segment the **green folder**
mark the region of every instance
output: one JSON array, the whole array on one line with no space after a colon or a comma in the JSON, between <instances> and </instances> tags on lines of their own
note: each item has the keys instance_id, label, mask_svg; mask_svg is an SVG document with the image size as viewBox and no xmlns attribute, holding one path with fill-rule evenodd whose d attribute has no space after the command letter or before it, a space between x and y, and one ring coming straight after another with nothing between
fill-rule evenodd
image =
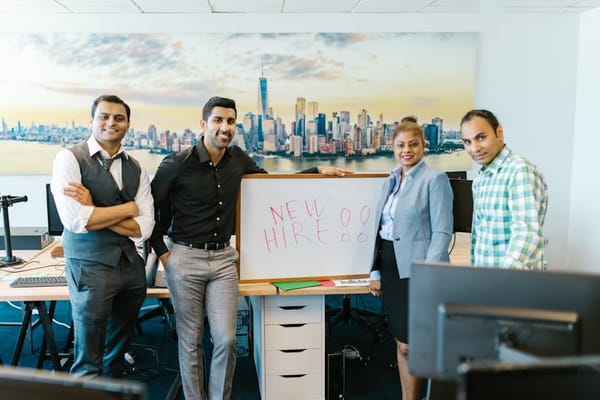
<instances>
[{"instance_id":1,"label":"green folder","mask_svg":"<svg viewBox=\"0 0 600 400\"><path fill-rule=\"evenodd\" d=\"M282 290L287 291L291 290L304 288L308 287L319 286L321 285L321 283L317 281L309 280L311 281L300 281L278 282L272 282L272 284Z\"/></svg>"}]
</instances>

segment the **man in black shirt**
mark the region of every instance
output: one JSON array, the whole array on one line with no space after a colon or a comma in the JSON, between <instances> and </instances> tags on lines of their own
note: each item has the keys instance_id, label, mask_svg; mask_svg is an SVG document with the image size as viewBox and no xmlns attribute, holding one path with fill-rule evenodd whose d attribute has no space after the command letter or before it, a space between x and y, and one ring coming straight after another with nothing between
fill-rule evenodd
<instances>
[{"instance_id":1,"label":"man in black shirt","mask_svg":"<svg viewBox=\"0 0 600 400\"><path fill-rule=\"evenodd\" d=\"M168 285L174 305L179 342L178 346L179 362L185 399L206 399L220 399L230 399L236 359L236 317L239 293L236 263L239 253L228 244L235 227L235 209L242 176L251 173L267 173L237 146L229 146L236 130L237 109L234 100L214 96L204 105L201 126L204 135L198 144L178 154L167 156L160 164L151 185L154 198L157 221L152 237L151 243L165 268ZM204 385L204 353L202 344L204 329L204 307L207 314L214 345L207 391ZM349 172L335 167L320 166L302 172L310 172L341 176ZM164 243L163 236L168 227L169 244Z\"/></svg>"}]
</instances>

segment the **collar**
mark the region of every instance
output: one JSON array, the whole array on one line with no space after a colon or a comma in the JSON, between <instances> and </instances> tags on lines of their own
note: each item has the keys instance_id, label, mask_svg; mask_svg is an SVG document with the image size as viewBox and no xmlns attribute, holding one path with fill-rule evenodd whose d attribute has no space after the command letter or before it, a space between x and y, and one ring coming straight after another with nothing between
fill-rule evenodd
<instances>
[{"instance_id":1,"label":"collar","mask_svg":"<svg viewBox=\"0 0 600 400\"><path fill-rule=\"evenodd\" d=\"M508 158L512 151L506 144L491 162L491 163L486 166L481 167L480 172L486 172L492 174L498 172L501 168L507 158Z\"/></svg>"},{"instance_id":2,"label":"collar","mask_svg":"<svg viewBox=\"0 0 600 400\"><path fill-rule=\"evenodd\" d=\"M90 157L95 157L99 152L101 159L106 159L111 158L108 153L102 148L93 135L88 138L87 143ZM124 151L122 144L116 154L112 158L114 158L118 156L122 156L123 158L128 159L129 155Z\"/></svg>"},{"instance_id":3,"label":"collar","mask_svg":"<svg viewBox=\"0 0 600 400\"><path fill-rule=\"evenodd\" d=\"M204 135L202 135L199 140L195 147L196 149L195 153L198 159L201 163L206 163L211 162L211 159L208 153L204 144ZM229 146L225 149L225 153L223 156L222 160L229 156L231 150Z\"/></svg>"},{"instance_id":4,"label":"collar","mask_svg":"<svg viewBox=\"0 0 600 400\"><path fill-rule=\"evenodd\" d=\"M418 170L422 168L425 163L423 157L419 162L412 167L406 174L405 177L407 178L412 176L416 174ZM397 180L401 178L403 174L403 169L402 165L398 165L397 167L393 169L390 173L390 177L394 176L393 177Z\"/></svg>"}]
</instances>

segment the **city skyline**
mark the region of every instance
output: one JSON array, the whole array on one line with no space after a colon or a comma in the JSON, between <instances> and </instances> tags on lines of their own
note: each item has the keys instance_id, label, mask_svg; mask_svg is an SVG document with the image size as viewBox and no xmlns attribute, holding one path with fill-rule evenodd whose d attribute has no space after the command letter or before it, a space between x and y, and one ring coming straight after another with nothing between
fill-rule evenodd
<instances>
[{"instance_id":1,"label":"city skyline","mask_svg":"<svg viewBox=\"0 0 600 400\"><path fill-rule=\"evenodd\" d=\"M349 111L354 121L364 108L375 121L382 115L385 122L390 123L408 114L416 114L426 121L440 116L448 129L458 128L458 119L474 104L475 33L375 33L305 33L299 34L256 34L124 35L102 34L79 35L63 34L3 34L0 50L9 62L0 81L0 88L5 94L0 101L0 108L7 125L15 125L17 120L27 127L33 122L62 126L87 125L90 119L89 108L92 99L103 93L116 93L132 106L132 129L144 131L152 124L159 130L183 132L186 128L198 133L202 105L210 96L219 95L234 98L238 104L238 124L246 113L263 114L259 93L259 78L268 79L268 105L274 117L280 117L288 130L295 119L295 104L299 97L318 104L319 112L330 118L334 112ZM35 64L38 68L33 75L22 64Z\"/></svg>"}]
</instances>

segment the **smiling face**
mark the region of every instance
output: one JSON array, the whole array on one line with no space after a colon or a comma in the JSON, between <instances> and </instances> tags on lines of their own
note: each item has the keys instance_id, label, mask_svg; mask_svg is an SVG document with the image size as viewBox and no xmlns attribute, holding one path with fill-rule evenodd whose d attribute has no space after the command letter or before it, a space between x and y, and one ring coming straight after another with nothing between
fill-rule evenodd
<instances>
[{"instance_id":1,"label":"smiling face","mask_svg":"<svg viewBox=\"0 0 600 400\"><path fill-rule=\"evenodd\" d=\"M483 166L489 165L494 159L504 146L503 131L499 124L495 131L489 122L484 118L476 116L461 124L461 134L465 149L475 162Z\"/></svg>"},{"instance_id":2,"label":"smiling face","mask_svg":"<svg viewBox=\"0 0 600 400\"><path fill-rule=\"evenodd\" d=\"M105 150L111 155L115 154L128 130L130 125L124 104L122 104L105 101L100 101L95 110L91 123L92 134L99 144Z\"/></svg>"},{"instance_id":3,"label":"smiling face","mask_svg":"<svg viewBox=\"0 0 600 400\"><path fill-rule=\"evenodd\" d=\"M236 112L234 109L217 106L212 108L211 112L207 119L201 121L201 128L204 132L204 144L208 151L222 152L226 149L235 135L236 127Z\"/></svg>"},{"instance_id":4,"label":"smiling face","mask_svg":"<svg viewBox=\"0 0 600 400\"><path fill-rule=\"evenodd\" d=\"M404 173L408 171L422 159L424 155L425 147L422 133L418 130L414 129L403 129L396 133L393 140L393 148L395 159L402 165Z\"/></svg>"}]
</instances>

